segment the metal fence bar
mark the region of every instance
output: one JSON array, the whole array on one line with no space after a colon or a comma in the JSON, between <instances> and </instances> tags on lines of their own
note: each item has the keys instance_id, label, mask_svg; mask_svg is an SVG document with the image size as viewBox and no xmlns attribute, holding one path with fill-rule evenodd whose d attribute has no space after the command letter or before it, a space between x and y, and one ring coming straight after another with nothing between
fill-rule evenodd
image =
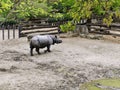
<instances>
[{"instance_id":1,"label":"metal fence bar","mask_svg":"<svg viewBox=\"0 0 120 90\"><path fill-rule=\"evenodd\" d=\"M14 24L15 25L0 25L1 34L0 32L1 36L0 34L2 40L9 39L13 39L22 37L21 36L21 34L22 26L19 26L18 28L18 26ZM17 29L17 30L16 31L16 29Z\"/></svg>"},{"instance_id":2,"label":"metal fence bar","mask_svg":"<svg viewBox=\"0 0 120 90\"><path fill-rule=\"evenodd\" d=\"M19 32L18 30L19 38L21 37L21 33L22 27L20 24L18 27Z\"/></svg>"},{"instance_id":3,"label":"metal fence bar","mask_svg":"<svg viewBox=\"0 0 120 90\"><path fill-rule=\"evenodd\" d=\"M9 25L7 26L8 32L8 39L10 39L10 26Z\"/></svg>"},{"instance_id":4,"label":"metal fence bar","mask_svg":"<svg viewBox=\"0 0 120 90\"><path fill-rule=\"evenodd\" d=\"M15 25L11 26L13 27L13 39L15 39Z\"/></svg>"},{"instance_id":5,"label":"metal fence bar","mask_svg":"<svg viewBox=\"0 0 120 90\"><path fill-rule=\"evenodd\" d=\"M2 39L4 40L5 39L4 36L4 25L0 26L2 27Z\"/></svg>"}]
</instances>

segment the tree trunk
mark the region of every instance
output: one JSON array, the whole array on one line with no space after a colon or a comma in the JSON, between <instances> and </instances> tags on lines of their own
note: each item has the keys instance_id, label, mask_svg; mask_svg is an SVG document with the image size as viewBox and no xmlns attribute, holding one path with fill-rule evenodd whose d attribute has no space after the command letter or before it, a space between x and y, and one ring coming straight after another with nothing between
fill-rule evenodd
<instances>
[{"instance_id":1,"label":"tree trunk","mask_svg":"<svg viewBox=\"0 0 120 90\"><path fill-rule=\"evenodd\" d=\"M79 35L83 34L86 35L89 33L88 28L86 25L76 25L75 33L77 33Z\"/></svg>"}]
</instances>

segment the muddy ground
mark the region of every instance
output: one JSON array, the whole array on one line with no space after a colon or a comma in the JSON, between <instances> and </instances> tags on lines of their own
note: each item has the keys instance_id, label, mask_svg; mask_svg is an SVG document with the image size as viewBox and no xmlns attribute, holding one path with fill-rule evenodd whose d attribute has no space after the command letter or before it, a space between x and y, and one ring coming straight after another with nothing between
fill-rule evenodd
<instances>
[{"instance_id":1,"label":"muddy ground","mask_svg":"<svg viewBox=\"0 0 120 90\"><path fill-rule=\"evenodd\" d=\"M34 56L30 56L29 49L29 43L28 43L26 38L24 38L9 40L1 41L0 44L0 90L80 90L80 85L86 82L93 80L105 78L120 77L120 44L115 42L110 42L106 40L94 40L84 39L79 37L76 37L72 38L62 38L63 42L62 44L55 45L51 47L52 52L48 53L44 53L45 49L41 49L41 55L37 55L36 51L35 53L34 51Z\"/></svg>"}]
</instances>

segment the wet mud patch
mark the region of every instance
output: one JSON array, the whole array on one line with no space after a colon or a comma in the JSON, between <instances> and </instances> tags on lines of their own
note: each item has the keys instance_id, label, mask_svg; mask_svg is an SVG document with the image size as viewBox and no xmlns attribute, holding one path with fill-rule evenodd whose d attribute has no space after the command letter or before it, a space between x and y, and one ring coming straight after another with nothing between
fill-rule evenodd
<instances>
[{"instance_id":1,"label":"wet mud patch","mask_svg":"<svg viewBox=\"0 0 120 90\"><path fill-rule=\"evenodd\" d=\"M10 66L9 68L1 67L0 68L0 72L3 72L12 73L16 70L19 69L15 66Z\"/></svg>"},{"instance_id":2,"label":"wet mud patch","mask_svg":"<svg viewBox=\"0 0 120 90\"><path fill-rule=\"evenodd\" d=\"M45 63L37 63L38 66L35 68L38 69L46 71L54 72L54 74L63 78L63 80L58 81L54 87L51 88L54 90L54 89L57 90L68 90L72 89L79 90L79 85L89 81L102 78L106 78L119 77L120 71L120 69L119 68L105 67L101 65L97 65L88 63L87 64L82 66L83 65L77 66L74 68L69 67L62 64L56 61L51 61L53 62ZM45 90L47 90L46 88Z\"/></svg>"},{"instance_id":3,"label":"wet mud patch","mask_svg":"<svg viewBox=\"0 0 120 90\"><path fill-rule=\"evenodd\" d=\"M65 90L69 90L71 88L75 88L80 85L78 84L86 81L87 81L87 77L83 75L83 74L78 72L75 68L71 68L59 63L56 61L51 61L53 62L45 63L38 63L36 69L40 69L45 71L45 70L49 71L54 72L54 74L63 78L64 79L57 82L56 83L55 87L53 87L50 89L57 90L63 90L61 89ZM47 90L46 88L45 90Z\"/></svg>"},{"instance_id":4,"label":"wet mud patch","mask_svg":"<svg viewBox=\"0 0 120 90\"><path fill-rule=\"evenodd\" d=\"M29 44L27 43L25 38L21 38L21 39L3 43L4 44L0 44L0 90L84 90L79 86L82 84L96 80L106 78L120 77L120 57L119 52L120 54L120 49L119 44L104 42L105 41L100 41L88 40L76 38L64 39L64 43L60 44L60 46L56 46L51 49L53 52L48 54L40 55L35 55L31 58L29 54L28 56L29 48ZM102 83L96 83L93 85L97 85L97 87L99 87L103 88L105 86L100 84ZM101 65L98 64L101 63ZM100 47L101 49L98 48ZM114 68L117 67L119 68Z\"/></svg>"},{"instance_id":5,"label":"wet mud patch","mask_svg":"<svg viewBox=\"0 0 120 90\"><path fill-rule=\"evenodd\" d=\"M19 53L21 52L8 50L1 53L1 55L0 60L13 61L30 61L32 60L28 58L30 57L25 54Z\"/></svg>"},{"instance_id":6,"label":"wet mud patch","mask_svg":"<svg viewBox=\"0 0 120 90\"><path fill-rule=\"evenodd\" d=\"M1 54L0 61L1 62L0 65L0 72L5 72L12 73L16 72L20 70L24 70L32 68L32 66L34 67L33 63L32 65L33 62L32 63L33 60L29 58L30 57L25 54L23 54L17 51L5 50L7 51L5 51L1 53L0 54Z\"/></svg>"}]
</instances>

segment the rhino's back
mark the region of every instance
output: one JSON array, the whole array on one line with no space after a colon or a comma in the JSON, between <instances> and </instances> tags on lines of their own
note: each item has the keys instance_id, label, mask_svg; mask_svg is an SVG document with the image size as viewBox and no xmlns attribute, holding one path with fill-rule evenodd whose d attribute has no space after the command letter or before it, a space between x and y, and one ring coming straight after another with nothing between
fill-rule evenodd
<instances>
[{"instance_id":1,"label":"rhino's back","mask_svg":"<svg viewBox=\"0 0 120 90\"><path fill-rule=\"evenodd\" d=\"M53 42L52 38L48 35L40 36L42 35L36 35L38 36L34 36L31 40L33 45L36 46L43 48L49 44L52 44Z\"/></svg>"}]
</instances>

